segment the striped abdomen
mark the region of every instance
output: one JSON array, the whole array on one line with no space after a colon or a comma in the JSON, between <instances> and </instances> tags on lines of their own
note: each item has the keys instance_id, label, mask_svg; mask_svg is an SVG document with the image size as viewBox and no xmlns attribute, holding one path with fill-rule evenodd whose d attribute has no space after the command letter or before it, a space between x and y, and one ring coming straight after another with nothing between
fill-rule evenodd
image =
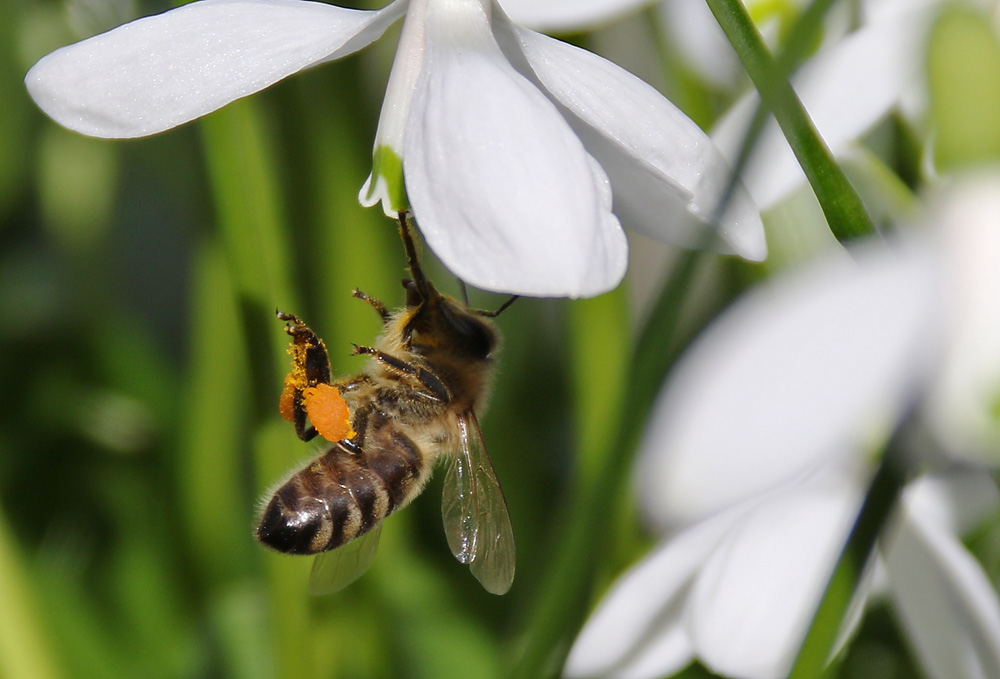
<instances>
[{"instance_id":1,"label":"striped abdomen","mask_svg":"<svg viewBox=\"0 0 1000 679\"><path fill-rule=\"evenodd\" d=\"M430 471L413 441L390 425L381 429L376 437L370 437L362 453L354 453L339 443L295 475L275 492L264 511L256 532L257 540L279 551L294 554L313 554L333 549L370 530L392 512L410 501L423 486L424 476Z\"/></svg>"}]
</instances>

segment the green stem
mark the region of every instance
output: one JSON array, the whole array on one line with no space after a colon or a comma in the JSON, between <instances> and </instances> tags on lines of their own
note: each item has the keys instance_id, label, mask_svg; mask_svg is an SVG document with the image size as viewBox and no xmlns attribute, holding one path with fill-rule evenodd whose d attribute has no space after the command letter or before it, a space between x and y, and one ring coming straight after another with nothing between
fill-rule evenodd
<instances>
[{"instance_id":1,"label":"green stem","mask_svg":"<svg viewBox=\"0 0 1000 679\"><path fill-rule=\"evenodd\" d=\"M905 456L899 445L899 440L907 429L904 423L888 445L880 465L869 486L864 502L819 605L788 679L813 679L823 676L833 653L839 632L858 583L877 546L877 540L899 498L907 479Z\"/></svg>"},{"instance_id":2,"label":"green stem","mask_svg":"<svg viewBox=\"0 0 1000 679\"><path fill-rule=\"evenodd\" d=\"M742 62L745 69L758 90L765 105L774 115L813 188L835 237L844 242L873 233L875 228L861 200L823 142L787 78L788 65L804 54L804 43L799 42L779 64L768 50L741 0L707 0L710 8ZM810 8L810 12L818 13L825 10L830 2L823 0L816 9Z\"/></svg>"},{"instance_id":3,"label":"green stem","mask_svg":"<svg viewBox=\"0 0 1000 679\"><path fill-rule=\"evenodd\" d=\"M528 621L523 639L524 647L513 676L535 679L555 675L565 659L573 637L582 624L590 605L589 597L603 561L597 556L608 553L612 539L613 505L623 495L631 465L631 452L637 448L642 427L660 384L677 353L666 349L672 342L685 294L703 258L696 252L684 252L669 277L632 354L627 366L622 362L616 374L628 376L604 395L612 397L600 403L581 402L580 420L587 423L595 413L600 417L580 428L582 440L594 426L605 435L580 441L581 460L578 466L554 553ZM578 371L591 372L596 369L588 357L586 347L576 346ZM587 324L588 312L586 308L577 320ZM620 293L605 297L616 303L621 302ZM608 343L595 338L595 344L608 349ZM578 340L588 331L585 326L576 335ZM599 298L588 303L600 304Z\"/></svg>"}]
</instances>

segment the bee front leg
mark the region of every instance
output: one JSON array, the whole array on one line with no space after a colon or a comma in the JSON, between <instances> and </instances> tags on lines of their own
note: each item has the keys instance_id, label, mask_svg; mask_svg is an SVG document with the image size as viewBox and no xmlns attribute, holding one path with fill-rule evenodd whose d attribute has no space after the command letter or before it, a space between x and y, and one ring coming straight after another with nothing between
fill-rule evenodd
<instances>
[{"instance_id":1,"label":"bee front leg","mask_svg":"<svg viewBox=\"0 0 1000 679\"><path fill-rule=\"evenodd\" d=\"M354 345L354 355L369 355L383 365L398 372L414 377L426 390L419 392L434 401L443 404L450 402L451 394L440 379L432 372L423 367L414 365L372 347Z\"/></svg>"},{"instance_id":2,"label":"bee front leg","mask_svg":"<svg viewBox=\"0 0 1000 679\"><path fill-rule=\"evenodd\" d=\"M391 314L383 303L379 299L371 297L359 289L354 289L352 293L353 296L369 304L380 316L384 324L388 322Z\"/></svg>"}]
</instances>

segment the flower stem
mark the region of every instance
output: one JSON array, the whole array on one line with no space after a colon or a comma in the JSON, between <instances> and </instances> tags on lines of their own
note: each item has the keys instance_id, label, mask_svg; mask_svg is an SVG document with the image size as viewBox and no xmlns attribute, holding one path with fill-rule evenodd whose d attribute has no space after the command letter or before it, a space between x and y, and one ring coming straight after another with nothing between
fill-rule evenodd
<instances>
[{"instance_id":1,"label":"flower stem","mask_svg":"<svg viewBox=\"0 0 1000 679\"><path fill-rule=\"evenodd\" d=\"M676 356L676 324L690 284L704 258L699 252L684 252L674 267L627 364L617 364L617 373L627 378L613 386L615 392L602 392L611 398L592 403L580 402L581 437L594 427L585 423L597 416L605 435L580 444L581 458L577 470L553 556L526 624L519 661L512 676L535 679L556 675L569 650L572 637L579 631L587 612L600 568L607 564L596 555L607 554L614 537L611 533L615 502L624 495L633 452L637 448L645 419L664 376ZM594 373L595 367L588 359L595 343L607 351L607 338L593 332L600 315L607 319L614 315L607 302L621 306L621 291L578 305L576 353L581 372ZM586 386L582 387L592 396L596 394ZM623 357L616 355L616 364Z\"/></svg>"},{"instance_id":2,"label":"flower stem","mask_svg":"<svg viewBox=\"0 0 1000 679\"><path fill-rule=\"evenodd\" d=\"M887 446L881 462L870 484L863 504L798 654L788 679L813 679L824 676L836 646L837 638L859 581L876 548L877 542L899 498L907 479L906 456L898 442L908 430L905 419Z\"/></svg>"},{"instance_id":3,"label":"flower stem","mask_svg":"<svg viewBox=\"0 0 1000 679\"><path fill-rule=\"evenodd\" d=\"M858 195L832 157L788 80L789 66L801 56L805 43L800 41L787 51L787 57L777 61L768 50L742 2L738 0L707 0L709 7L741 60L746 71L758 90L765 105L774 115L813 188L835 237L842 242L873 233L874 226ZM809 18L820 16L831 0L814 3L808 11Z\"/></svg>"}]
</instances>

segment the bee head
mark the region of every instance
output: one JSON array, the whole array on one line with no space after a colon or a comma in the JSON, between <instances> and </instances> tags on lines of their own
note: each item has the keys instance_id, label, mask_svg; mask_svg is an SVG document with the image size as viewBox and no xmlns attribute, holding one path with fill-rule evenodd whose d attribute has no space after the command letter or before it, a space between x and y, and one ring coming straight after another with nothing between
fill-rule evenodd
<instances>
[{"instance_id":1,"label":"bee head","mask_svg":"<svg viewBox=\"0 0 1000 679\"><path fill-rule=\"evenodd\" d=\"M414 352L425 355L435 351L445 352L453 356L475 361L486 361L497 347L499 340L498 332L489 320L509 305L511 300L495 313L473 309L455 299L439 294L420 267L415 246L410 231L406 213L399 213L400 230L412 278L402 281L406 294L407 317L402 329L403 339Z\"/></svg>"},{"instance_id":2,"label":"bee head","mask_svg":"<svg viewBox=\"0 0 1000 679\"><path fill-rule=\"evenodd\" d=\"M407 280L407 308L411 311L403 332L413 352L425 354L434 351L443 351L455 356L477 361L487 361L499 343L499 335L491 322L476 311L453 299L439 294L428 281L427 286L432 295L428 297L416 289L416 284Z\"/></svg>"}]
</instances>

